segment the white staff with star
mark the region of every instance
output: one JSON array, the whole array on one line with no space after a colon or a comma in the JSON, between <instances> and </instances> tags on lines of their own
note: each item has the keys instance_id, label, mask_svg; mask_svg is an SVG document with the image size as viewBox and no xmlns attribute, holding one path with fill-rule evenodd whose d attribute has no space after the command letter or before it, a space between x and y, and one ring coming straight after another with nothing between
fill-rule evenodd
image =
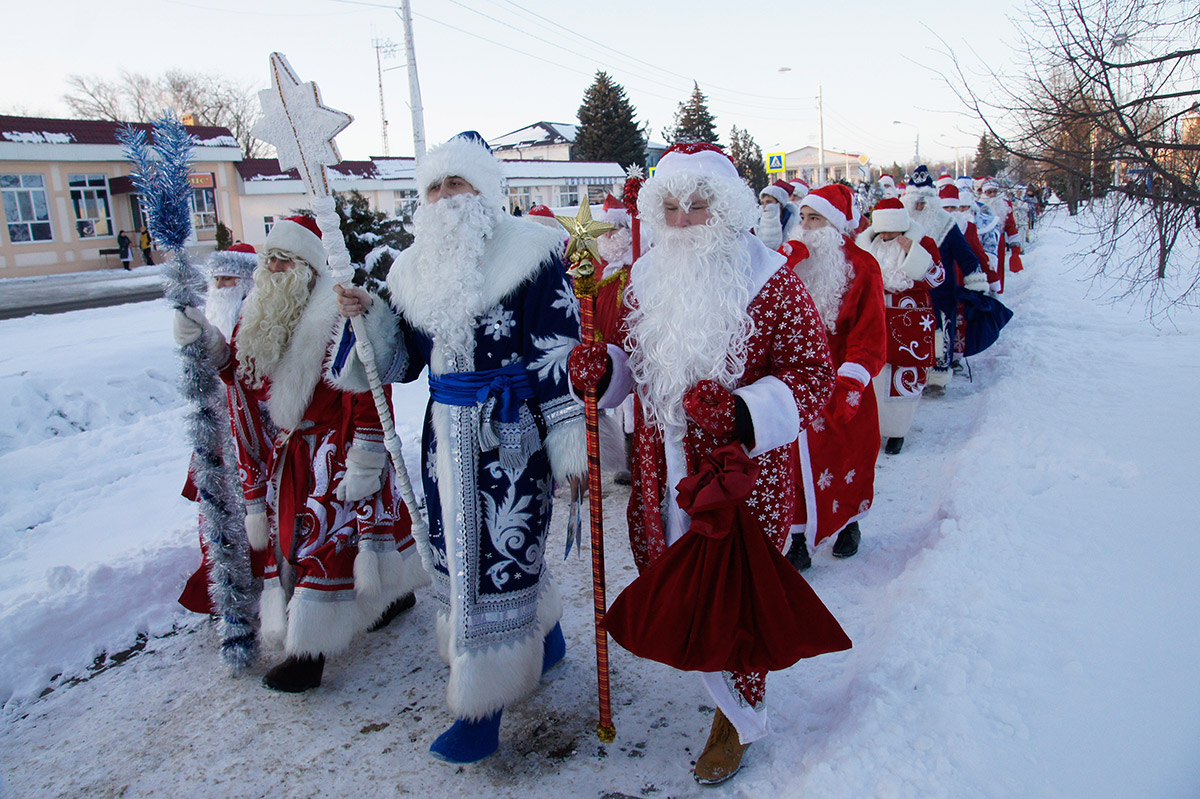
<instances>
[{"instance_id":1,"label":"white staff with star","mask_svg":"<svg viewBox=\"0 0 1200 799\"><path fill-rule=\"evenodd\" d=\"M301 82L283 54L277 52L270 55L272 87L258 92L264 118L252 129L252 135L273 145L276 149L281 170L297 169L309 195L326 251L331 277L347 289L352 285L353 269L341 230L334 197L329 185L328 168L341 161L334 138L353 121L352 116L324 105L315 82ZM378 373L373 349L367 336L365 317L357 316L350 319L358 356L365 368L374 402L383 428L384 442L397 474L401 495L410 512L413 533L426 569L433 573L427 523L417 503L402 455L402 447Z\"/></svg>"}]
</instances>

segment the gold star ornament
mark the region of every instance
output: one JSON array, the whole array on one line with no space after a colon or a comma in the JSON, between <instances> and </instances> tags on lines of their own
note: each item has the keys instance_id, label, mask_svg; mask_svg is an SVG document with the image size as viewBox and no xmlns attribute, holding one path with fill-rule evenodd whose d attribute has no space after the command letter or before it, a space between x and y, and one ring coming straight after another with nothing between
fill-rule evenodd
<instances>
[{"instance_id":1,"label":"gold star ornament","mask_svg":"<svg viewBox=\"0 0 1200 799\"><path fill-rule=\"evenodd\" d=\"M566 253L566 257L576 271L582 274L590 265L594 271L594 263L601 259L596 243L597 237L602 234L614 230L615 226L611 224L594 220L591 214L590 206L586 201L580 204L576 217L556 216L557 221L567 230L570 238Z\"/></svg>"}]
</instances>

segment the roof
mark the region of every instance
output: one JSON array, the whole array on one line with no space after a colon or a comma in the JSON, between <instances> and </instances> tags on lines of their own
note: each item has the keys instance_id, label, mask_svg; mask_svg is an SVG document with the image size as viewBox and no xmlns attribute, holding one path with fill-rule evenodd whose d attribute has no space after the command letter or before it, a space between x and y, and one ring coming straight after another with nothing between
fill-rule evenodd
<instances>
[{"instance_id":1,"label":"roof","mask_svg":"<svg viewBox=\"0 0 1200 799\"><path fill-rule=\"evenodd\" d=\"M300 180L298 169L281 170L278 159L245 159L235 163L235 167L242 180L246 182L284 180ZM371 161L343 161L329 168L335 177L350 179L378 179L384 177Z\"/></svg>"},{"instance_id":2,"label":"roof","mask_svg":"<svg viewBox=\"0 0 1200 799\"><path fill-rule=\"evenodd\" d=\"M26 117L0 115L0 141L22 144L98 145L119 145L118 134L125 125L148 132L154 127L146 123L122 123L106 121ZM194 126L184 126L196 139L196 145L200 147L240 147L239 143L228 128L216 126Z\"/></svg>"},{"instance_id":3,"label":"roof","mask_svg":"<svg viewBox=\"0 0 1200 799\"><path fill-rule=\"evenodd\" d=\"M540 121L533 124L492 139L488 143L493 150L512 149L522 147L568 143L573 143L576 137L578 126L574 124Z\"/></svg>"}]
</instances>

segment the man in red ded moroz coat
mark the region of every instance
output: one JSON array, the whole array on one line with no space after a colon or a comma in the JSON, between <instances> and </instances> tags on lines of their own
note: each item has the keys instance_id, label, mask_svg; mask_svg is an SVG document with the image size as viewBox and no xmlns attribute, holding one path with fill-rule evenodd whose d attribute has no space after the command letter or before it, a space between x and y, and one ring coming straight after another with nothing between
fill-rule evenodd
<instances>
[{"instance_id":1,"label":"man in red ded moroz coat","mask_svg":"<svg viewBox=\"0 0 1200 799\"><path fill-rule=\"evenodd\" d=\"M861 536L858 523L868 513L873 499L874 468L880 445L877 403L869 384L885 365L887 348L882 278L876 260L848 237L860 222L849 187L833 183L814 190L801 202L802 242L808 254L794 268L812 297L827 333L837 378L833 394L825 409L798 437L800 468L797 473L798 511L789 558L800 570L808 566L806 535L815 545L836 534L833 556L846 558L856 554Z\"/></svg>"},{"instance_id":2,"label":"man in red ded moroz coat","mask_svg":"<svg viewBox=\"0 0 1200 799\"><path fill-rule=\"evenodd\" d=\"M576 387L600 386L602 407L612 407L634 390L636 398L631 497L628 512L631 545L640 576L621 593L605 616L605 626L617 642L635 654L699 673L717 708L708 743L695 762L694 778L705 785L722 782L738 771L746 746L768 733L765 706L765 672L788 667L801 658L850 647L850 641L822 603L781 554L795 511L793 441L824 405L835 378L819 316L786 260L748 232L758 217L754 196L727 155L714 145L693 143L672 146L640 191L637 210L655 245L633 265L614 340L577 347L570 364Z\"/></svg>"}]
</instances>

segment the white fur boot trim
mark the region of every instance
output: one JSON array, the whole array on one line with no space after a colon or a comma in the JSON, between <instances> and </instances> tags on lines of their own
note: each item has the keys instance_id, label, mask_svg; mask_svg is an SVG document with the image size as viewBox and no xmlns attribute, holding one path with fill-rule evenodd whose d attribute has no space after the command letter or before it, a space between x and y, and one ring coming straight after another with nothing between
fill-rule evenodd
<instances>
[{"instance_id":1,"label":"white fur boot trim","mask_svg":"<svg viewBox=\"0 0 1200 799\"><path fill-rule=\"evenodd\" d=\"M288 606L288 618L285 654L301 656L332 655L345 651L356 632L362 629L361 615L352 591L327 592L298 586Z\"/></svg>"},{"instance_id":2,"label":"white fur boot trim","mask_svg":"<svg viewBox=\"0 0 1200 799\"><path fill-rule=\"evenodd\" d=\"M287 601L285 593L278 577L265 581L260 600L260 610L261 632L264 639L277 644L283 641L287 631Z\"/></svg>"},{"instance_id":3,"label":"white fur boot trim","mask_svg":"<svg viewBox=\"0 0 1200 799\"><path fill-rule=\"evenodd\" d=\"M367 549L360 549L355 558L353 569L355 592L360 602L367 597L375 597L380 591L382 582L380 572L380 553Z\"/></svg>"},{"instance_id":4,"label":"white fur boot trim","mask_svg":"<svg viewBox=\"0 0 1200 799\"><path fill-rule=\"evenodd\" d=\"M364 630L374 624L393 601L422 587L429 585L430 580L414 547L410 547L403 552L393 551L374 554L379 582L375 593L365 595L358 590L358 558L356 558L356 600L362 617L359 629ZM364 554L360 550L359 559Z\"/></svg>"}]
</instances>

